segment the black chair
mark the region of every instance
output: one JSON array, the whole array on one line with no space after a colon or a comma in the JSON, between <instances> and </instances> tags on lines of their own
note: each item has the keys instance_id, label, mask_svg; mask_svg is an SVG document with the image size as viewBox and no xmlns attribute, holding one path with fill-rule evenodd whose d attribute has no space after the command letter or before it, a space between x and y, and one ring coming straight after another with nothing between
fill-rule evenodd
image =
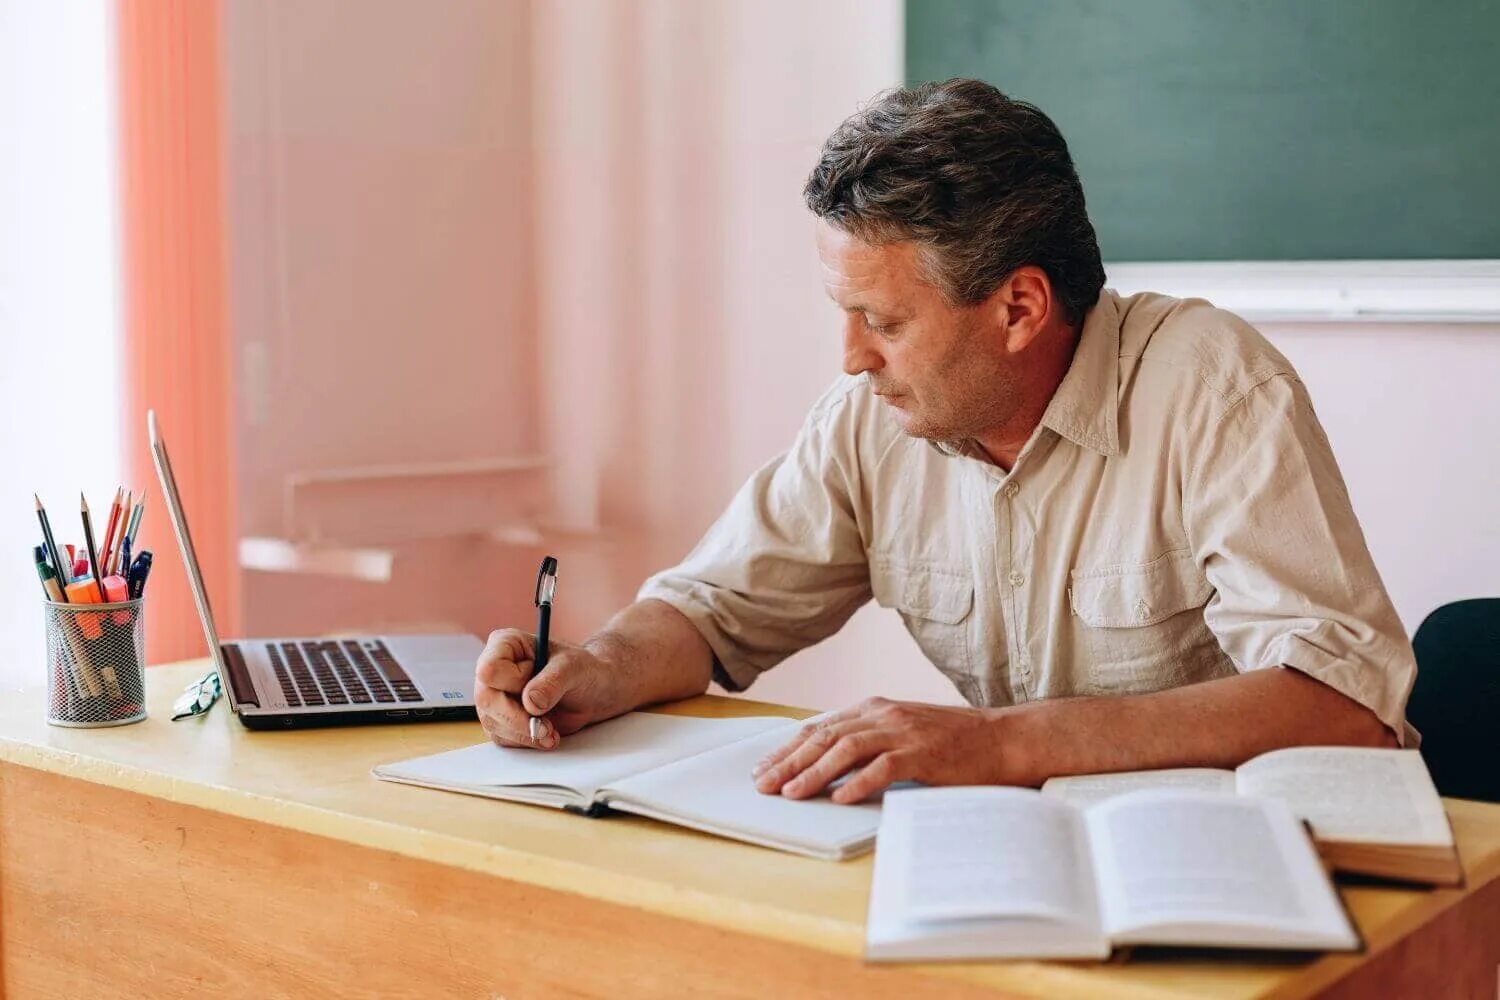
<instances>
[{"instance_id":1,"label":"black chair","mask_svg":"<svg viewBox=\"0 0 1500 1000\"><path fill-rule=\"evenodd\" d=\"M1407 709L1408 720L1422 733L1422 753L1441 795L1500 803L1500 598L1462 600L1439 607L1422 622L1412 640L1419 669Z\"/></svg>"}]
</instances>

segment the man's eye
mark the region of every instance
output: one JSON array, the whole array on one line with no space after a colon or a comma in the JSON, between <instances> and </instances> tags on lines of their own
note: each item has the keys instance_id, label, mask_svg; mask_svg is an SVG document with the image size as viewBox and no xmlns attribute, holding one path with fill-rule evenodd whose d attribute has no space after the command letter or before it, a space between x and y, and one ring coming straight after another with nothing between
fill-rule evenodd
<instances>
[{"instance_id":1,"label":"man's eye","mask_svg":"<svg viewBox=\"0 0 1500 1000\"><path fill-rule=\"evenodd\" d=\"M898 325L894 323L890 324L878 324L870 323L867 319L866 324L868 329L872 332L880 336L889 336L894 333Z\"/></svg>"}]
</instances>

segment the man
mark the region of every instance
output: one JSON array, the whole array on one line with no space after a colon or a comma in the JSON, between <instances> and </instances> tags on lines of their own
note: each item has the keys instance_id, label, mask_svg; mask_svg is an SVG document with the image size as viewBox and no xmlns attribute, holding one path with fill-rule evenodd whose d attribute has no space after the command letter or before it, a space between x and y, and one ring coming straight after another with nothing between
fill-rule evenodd
<instances>
[{"instance_id":1,"label":"man","mask_svg":"<svg viewBox=\"0 0 1500 1000\"><path fill-rule=\"evenodd\" d=\"M581 647L555 643L547 670L531 680L532 636L510 628L493 633L475 671L481 723L496 743L553 748L578 728L649 703L701 694L712 678L736 692L789 654L833 634L869 597L899 612L919 646L971 704L961 708L870 700L811 727L756 768L759 790L799 798L819 794L844 774L833 801L859 802L899 779L935 784L1037 784L1052 775L1174 766L1235 766L1262 751L1299 744L1395 745L1405 741L1403 710L1416 671L1410 647L1371 560L1327 441L1293 367L1246 323L1201 301L1104 291L1100 253L1066 144L1046 115L976 80L957 80L887 93L835 130L806 186L828 293L843 310L844 378L814 408L790 450L755 474L683 564L646 582L636 601ZM539 740L528 739L529 716L545 717Z\"/></svg>"}]
</instances>

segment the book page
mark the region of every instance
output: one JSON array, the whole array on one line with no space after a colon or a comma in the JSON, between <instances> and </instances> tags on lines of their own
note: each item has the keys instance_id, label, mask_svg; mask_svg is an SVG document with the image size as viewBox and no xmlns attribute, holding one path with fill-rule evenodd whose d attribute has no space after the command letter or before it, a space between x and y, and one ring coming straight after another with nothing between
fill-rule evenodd
<instances>
[{"instance_id":1,"label":"book page","mask_svg":"<svg viewBox=\"0 0 1500 1000\"><path fill-rule=\"evenodd\" d=\"M1118 939L1172 943L1250 944L1285 947L1312 946L1317 940L1348 942L1353 934L1306 833L1287 807L1276 801L1177 791L1144 791L1105 800L1084 813L1099 875L1105 928Z\"/></svg>"},{"instance_id":2,"label":"book page","mask_svg":"<svg viewBox=\"0 0 1500 1000\"><path fill-rule=\"evenodd\" d=\"M1047 780L1041 787L1042 794L1062 799L1083 809L1108 797L1145 789L1164 789L1168 788L1232 794L1237 790L1234 772L1207 768L1180 768L1056 777Z\"/></svg>"},{"instance_id":3,"label":"book page","mask_svg":"<svg viewBox=\"0 0 1500 1000\"><path fill-rule=\"evenodd\" d=\"M880 805L874 802L849 805L836 804L825 795L800 801L758 792L751 772L758 761L790 740L803 724L784 719L785 726L611 782L599 794L614 807L725 836L820 857L839 858L868 849L880 824Z\"/></svg>"},{"instance_id":4,"label":"book page","mask_svg":"<svg viewBox=\"0 0 1500 1000\"><path fill-rule=\"evenodd\" d=\"M1411 750L1334 747L1303 747L1275 751L1256 757L1238 769L1238 789L1242 795L1258 795L1281 800L1312 825L1315 835L1322 840L1408 845L1452 846L1452 834L1442 804L1419 752Z\"/></svg>"},{"instance_id":5,"label":"book page","mask_svg":"<svg viewBox=\"0 0 1500 1000\"><path fill-rule=\"evenodd\" d=\"M797 725L791 720L775 717L712 719L634 712L589 727L562 739L559 748L551 751L503 747L488 743L375 767L376 777L453 789L491 792L508 787L520 788L541 786L576 790L586 803L592 800L600 787L620 778L770 730Z\"/></svg>"},{"instance_id":6,"label":"book page","mask_svg":"<svg viewBox=\"0 0 1500 1000\"><path fill-rule=\"evenodd\" d=\"M998 788L936 788L888 792L877 845L867 924L866 957L874 961L1003 958L1103 958L1111 948L1102 931L1088 842L1079 810L1028 789Z\"/></svg>"},{"instance_id":7,"label":"book page","mask_svg":"<svg viewBox=\"0 0 1500 1000\"><path fill-rule=\"evenodd\" d=\"M1079 812L1030 790L1008 788L907 790L889 795L881 835L884 848L885 828L890 828L892 852L897 855L896 896L906 918L920 921L1029 915L1094 925L1095 889Z\"/></svg>"}]
</instances>

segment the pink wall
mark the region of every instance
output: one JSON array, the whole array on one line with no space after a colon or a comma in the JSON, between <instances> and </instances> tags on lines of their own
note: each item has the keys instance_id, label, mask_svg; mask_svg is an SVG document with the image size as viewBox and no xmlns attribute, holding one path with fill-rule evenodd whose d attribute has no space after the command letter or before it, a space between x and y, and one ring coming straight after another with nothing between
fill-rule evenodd
<instances>
[{"instance_id":1,"label":"pink wall","mask_svg":"<svg viewBox=\"0 0 1500 1000\"><path fill-rule=\"evenodd\" d=\"M285 516L289 475L376 465L447 462L535 453L539 442L533 383L537 347L532 325L530 78L526 4L374 2L352 17L344 3L230 3L225 31L233 321L237 347L239 486L242 535L302 538L310 526ZM477 627L487 604L520 593L494 565L507 554L471 538L410 543L401 534L393 583L378 585L330 577L248 572L245 581L245 627L252 632L413 625ZM411 503L409 535L421 535L448 514L438 487ZM361 534L356 508L350 507L349 535Z\"/></svg>"},{"instance_id":2,"label":"pink wall","mask_svg":"<svg viewBox=\"0 0 1500 1000\"><path fill-rule=\"evenodd\" d=\"M483 532L517 522L501 483L494 525L455 526L456 537L414 540L420 520L446 508L442 484L409 484L406 500L372 482L368 502L410 502L411 531L383 533L394 567L385 584L317 574L246 572L244 621L249 631L530 625L529 578L544 547L563 560L559 631L580 638L631 597L642 578L685 552L751 470L787 445L807 406L838 372L837 329L821 288L800 188L824 135L859 102L900 76L899 2L776 3L373 3L356 21L321 3L231 3L226 31L234 331L238 347L241 530L243 535L309 539L308 518L286 516L289 477L349 467L542 454L552 463L540 543L497 542ZM849 631L772 676L755 694L816 705L844 702L852 689L952 699L893 619L866 611ZM347 536L323 541L380 545L351 502Z\"/></svg>"}]
</instances>

